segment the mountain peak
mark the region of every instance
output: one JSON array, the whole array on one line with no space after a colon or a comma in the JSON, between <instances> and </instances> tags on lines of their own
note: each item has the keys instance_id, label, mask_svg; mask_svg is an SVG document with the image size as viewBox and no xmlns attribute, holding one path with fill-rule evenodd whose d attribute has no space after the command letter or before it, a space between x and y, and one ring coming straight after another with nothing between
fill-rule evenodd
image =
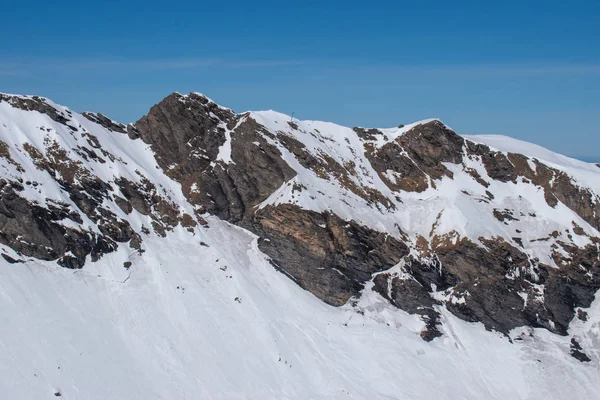
<instances>
[{"instance_id":1,"label":"mountain peak","mask_svg":"<svg viewBox=\"0 0 600 400\"><path fill-rule=\"evenodd\" d=\"M192 101L206 106L215 107L215 106L221 109L231 111L229 108L220 105L209 97L199 92L191 92L188 94L182 94L178 92L174 92L166 97L165 100L171 97L177 98L180 101L184 102L188 101Z\"/></svg>"},{"instance_id":2,"label":"mountain peak","mask_svg":"<svg viewBox=\"0 0 600 400\"><path fill-rule=\"evenodd\" d=\"M181 371L204 360L195 353L202 345L183 345L180 338L222 338L224 325L237 346L247 332L265 336L258 342L260 363L248 362L248 374L256 368L287 383L291 369L284 361L298 353L279 343L280 336L317 355L314 366L353 355L389 354L389 347L401 355L406 343L450 364L464 337L477 338L459 364L476 357L499 357L490 347L516 352L511 360L497 360L542 375L556 358L574 374L594 374L578 364L587 360L597 363L597 292L600 288L600 170L591 164L579 163L539 149L518 144L535 155L519 154L509 139L461 136L437 119L419 121L396 129L352 128L321 121L300 120L274 111L236 113L199 94L172 93L132 125L123 125L99 113L77 113L36 96L0 96L0 254L5 267L2 282L11 282L21 297L23 282L36 282L33 294L52 298L65 281L78 297L65 296L64 310L77 325L88 308L136 322L123 333L106 324L98 324L120 340L141 334L155 346L147 350L145 341L129 342L119 355L130 361L131 348L136 349L134 360L176 366ZM313 331L336 335L307 343L305 337ZM417 354L408 364L429 363L431 358ZM293 366L308 375L304 360L294 359ZM172 342L174 358L159 349ZM531 354L544 361L540 366L528 359ZM88 298L87 286L100 289ZM296 331L296 321L311 328ZM478 373L464 376L465 386ZM238 371L219 370L230 378ZM49 337L63 344L63 335Z\"/></svg>"}]
</instances>

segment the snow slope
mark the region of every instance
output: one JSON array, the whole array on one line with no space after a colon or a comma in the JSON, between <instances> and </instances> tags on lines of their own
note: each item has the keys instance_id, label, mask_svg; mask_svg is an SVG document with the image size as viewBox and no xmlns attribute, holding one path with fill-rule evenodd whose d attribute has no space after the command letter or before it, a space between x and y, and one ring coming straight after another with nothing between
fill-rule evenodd
<instances>
[{"instance_id":1,"label":"snow slope","mask_svg":"<svg viewBox=\"0 0 600 400\"><path fill-rule=\"evenodd\" d=\"M82 270L73 272L49 263L32 262L1 266L0 387L5 398L32 399L50 398L58 390L65 399L330 399L531 399L592 398L597 392L598 363L583 364L568 355L568 339L538 330L513 344L499 334L486 332L481 325L466 323L444 313L445 337L430 343L420 340L420 320L394 308L369 289L357 307L330 308L273 269L257 249L255 237L236 227L211 219L210 228L195 235L180 229L169 236L167 246L158 238L150 238L149 249L143 256L131 255L134 265L125 283ZM598 343L598 319L593 329L579 328ZM211 247L198 246L199 239ZM110 256L101 263L110 263Z\"/></svg>"}]
</instances>

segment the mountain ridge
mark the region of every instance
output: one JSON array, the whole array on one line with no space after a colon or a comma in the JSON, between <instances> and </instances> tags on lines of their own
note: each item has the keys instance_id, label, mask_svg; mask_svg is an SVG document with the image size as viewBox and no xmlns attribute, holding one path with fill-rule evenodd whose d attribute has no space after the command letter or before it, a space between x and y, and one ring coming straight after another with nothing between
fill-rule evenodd
<instances>
[{"instance_id":1,"label":"mountain ridge","mask_svg":"<svg viewBox=\"0 0 600 400\"><path fill-rule=\"evenodd\" d=\"M122 284L144 268L134 260L147 260L145 253L156 253L145 244L176 246L186 234L185 242L223 228L222 221L235 225L256 237L252 249L293 282L328 304L346 309L359 308L373 297L417 318L419 337L434 344L448 336L448 319L457 318L501 333L512 340L523 340L527 329L541 328L570 340L566 355L598 367L595 330L572 333L573 326L595 322L594 303L600 284L600 168L528 146L549 161L510 152L519 142L496 138L460 136L436 119L421 121L398 129L350 128L318 121L301 121L273 111L235 113L200 94L172 94L156 105L136 123L125 125L91 112L79 114L40 97L0 95L0 166L2 173L0 207L0 240L3 259L16 265L51 261L76 271L91 270L114 276ZM228 247L201 239L193 251L206 251L206 245ZM486 143L506 144L508 151L499 151ZM121 259L105 265L105 259Z\"/></svg>"}]
</instances>

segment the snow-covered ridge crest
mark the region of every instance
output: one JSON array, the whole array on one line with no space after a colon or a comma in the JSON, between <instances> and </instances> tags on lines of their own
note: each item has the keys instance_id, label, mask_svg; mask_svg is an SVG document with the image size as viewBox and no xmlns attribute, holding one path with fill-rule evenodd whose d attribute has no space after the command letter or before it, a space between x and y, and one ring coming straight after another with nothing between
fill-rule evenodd
<instances>
[{"instance_id":1,"label":"snow-covered ridge crest","mask_svg":"<svg viewBox=\"0 0 600 400\"><path fill-rule=\"evenodd\" d=\"M200 99L204 102L207 102L220 108L224 110L232 110L219 104L209 97L202 93L198 92L193 92L189 94L182 94L178 92L173 93L179 95L181 100L179 100L184 102L188 99L196 100Z\"/></svg>"},{"instance_id":2,"label":"snow-covered ridge crest","mask_svg":"<svg viewBox=\"0 0 600 400\"><path fill-rule=\"evenodd\" d=\"M300 165L294 155L278 140L271 141L283 152L285 160L294 164L294 168L298 173L294 182L317 189L301 193L278 191L260 206L290 202L316 211L332 210L338 215L356 219L360 222L390 233L397 232L397 225L410 235L430 236L432 225L442 234L453 231L476 239L480 236L507 236L504 227L492 228L498 225L504 225L504 221L490 220L489 224L479 227L472 225L468 227L461 221L460 216L472 211L472 203L480 204L476 207L482 209L480 198L488 198L486 192L501 193L500 198L487 199L489 214L495 209L505 209L504 204L510 201L506 196L524 197L520 192L529 190L526 184L519 190L519 184L499 182L490 177L478 155L461 155L462 165L451 163L446 167L453 172L452 178L445 176L437 179L424 172L424 191L396 191L390 184L409 175L392 169L377 171L368 159L368 147L373 143L376 149L388 144L393 144L404 135L417 127L435 122L446 128L442 122L436 119L424 120L400 128L384 129L356 128L352 129L334 124L317 121L302 121L274 111L250 112L250 116L274 134L283 134L299 141L309 153L319 160L329 157L345 168L352 183L359 187L379 191L390 201L391 207L370 207L369 201L352 192L334 176L328 175L326 180L319 176L319 171ZM599 182L588 177L578 169L560 165L560 170L565 172L577 183ZM540 204L541 208L549 213L548 217L553 220L562 220L565 228L571 227L571 220L560 217L565 213L559 209L551 210ZM426 218L414 218L415 210L423 207L399 206L406 203L421 202L431 198L424 212ZM588 226L588 233L596 236L597 230L577 216L574 221L579 225ZM538 187L531 185L535 195L527 197L530 201L538 197L540 203L545 203ZM517 199L518 203L532 212L538 206ZM600 170L587 168L585 172L596 178L600 177ZM410 155L399 144L394 150L410 159ZM372 135L368 137L356 135L356 130L371 131ZM531 232L530 240L543 236L543 232ZM449 217L443 226L438 218L440 214ZM596 197L600 191L593 185L589 185ZM484 179L495 191L480 183ZM472 197L474 201L464 201L466 196ZM402 216L405 209L412 215ZM352 171L345 167L352 163ZM333 199L345 199L341 203ZM546 258L547 263L554 263ZM421 168L410 160L417 168ZM456 210L451 212L449 207Z\"/></svg>"},{"instance_id":3,"label":"snow-covered ridge crest","mask_svg":"<svg viewBox=\"0 0 600 400\"><path fill-rule=\"evenodd\" d=\"M541 146L505 136L501 135L462 135L467 139L477 143L481 143L503 152L521 153L531 158L537 159L553 167L564 171L577 180L586 186L592 187L598 193L600 193L600 182L597 178L599 168L597 164L582 161L553 152Z\"/></svg>"}]
</instances>

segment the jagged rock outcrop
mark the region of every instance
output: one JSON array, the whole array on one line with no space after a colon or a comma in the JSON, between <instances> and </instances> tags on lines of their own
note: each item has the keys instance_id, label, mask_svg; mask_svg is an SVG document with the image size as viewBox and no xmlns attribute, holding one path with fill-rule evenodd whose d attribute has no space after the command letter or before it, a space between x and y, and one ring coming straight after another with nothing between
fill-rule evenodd
<instances>
[{"instance_id":1,"label":"jagged rock outcrop","mask_svg":"<svg viewBox=\"0 0 600 400\"><path fill-rule=\"evenodd\" d=\"M69 220L75 223L82 223L81 216L76 212L71 210L63 204L48 204L47 208L34 204L19 196L18 192L23 190L23 186L0 179L0 242L26 257L32 257L43 260L56 260L62 266L69 268L80 268L84 265L86 256L90 255L92 261L96 261L104 254L116 250L116 243L109 237L66 227L59 222Z\"/></svg>"},{"instance_id":2,"label":"jagged rock outcrop","mask_svg":"<svg viewBox=\"0 0 600 400\"><path fill-rule=\"evenodd\" d=\"M292 205L267 206L255 214L252 227L261 237L259 244L260 249L272 258L274 265L295 280L298 284L328 303L337 306L344 305L352 296L358 296L365 282L369 281L372 274L391 268L399 262L409 251L406 245L389 235L359 225L353 221L344 221L334 214L311 212Z\"/></svg>"},{"instance_id":3,"label":"jagged rock outcrop","mask_svg":"<svg viewBox=\"0 0 600 400\"><path fill-rule=\"evenodd\" d=\"M82 115L89 120L98 124L106 128L110 131L122 133L127 133L127 127L123 124L116 122L100 113L83 112Z\"/></svg>"},{"instance_id":4,"label":"jagged rock outcrop","mask_svg":"<svg viewBox=\"0 0 600 400\"><path fill-rule=\"evenodd\" d=\"M286 181L296 174L281 158L281 153L266 141L259 132L262 128L252 120L243 115L236 115L198 94L184 96L174 93L150 110L149 114L135 124L136 130L143 141L151 145L159 165L174 179L182 184L182 188L187 197L197 208L199 214L207 212L233 222L241 221L248 210L265 199ZM233 163L218 159L222 146L227 145L227 157L237 160Z\"/></svg>"},{"instance_id":5,"label":"jagged rock outcrop","mask_svg":"<svg viewBox=\"0 0 600 400\"><path fill-rule=\"evenodd\" d=\"M465 143L464 139L449 129L439 121L435 120L415 127L376 150L370 142L366 143L368 157L381 179L393 190L413 191L421 192L427 189L430 184L436 185L432 180L439 179L443 176L452 176L451 172L444 166L443 162L460 163L463 155L462 150ZM398 175L400 179L391 180L385 172L392 171Z\"/></svg>"}]
</instances>

